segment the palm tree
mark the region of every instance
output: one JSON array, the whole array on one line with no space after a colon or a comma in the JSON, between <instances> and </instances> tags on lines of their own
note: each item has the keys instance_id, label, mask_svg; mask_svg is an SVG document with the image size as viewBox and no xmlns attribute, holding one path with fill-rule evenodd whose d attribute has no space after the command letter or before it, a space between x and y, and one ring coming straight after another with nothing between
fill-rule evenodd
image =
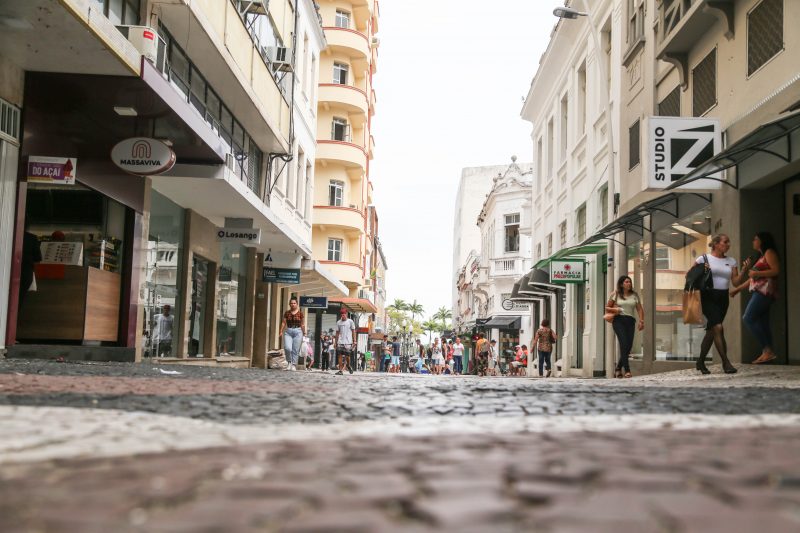
<instances>
[{"instance_id":1,"label":"palm tree","mask_svg":"<svg viewBox=\"0 0 800 533\"><path fill-rule=\"evenodd\" d=\"M427 331L429 336L429 340L428 344L432 343L431 342L431 333L434 331L438 331L440 326L435 320L431 319L421 323L421 327L423 331Z\"/></svg>"},{"instance_id":2,"label":"palm tree","mask_svg":"<svg viewBox=\"0 0 800 533\"><path fill-rule=\"evenodd\" d=\"M415 300L410 304L408 304L407 310L411 313L412 317L412 322L416 317L418 315L424 315L424 307Z\"/></svg>"},{"instance_id":3,"label":"palm tree","mask_svg":"<svg viewBox=\"0 0 800 533\"><path fill-rule=\"evenodd\" d=\"M387 305L387 309L393 310L395 311L404 313L404 312L408 311L408 303L401 299L395 299L393 303L388 306Z\"/></svg>"},{"instance_id":4,"label":"palm tree","mask_svg":"<svg viewBox=\"0 0 800 533\"><path fill-rule=\"evenodd\" d=\"M432 318L434 320L441 320L442 325L442 329L447 329L447 321L452 318L452 311L443 306L439 308Z\"/></svg>"}]
</instances>

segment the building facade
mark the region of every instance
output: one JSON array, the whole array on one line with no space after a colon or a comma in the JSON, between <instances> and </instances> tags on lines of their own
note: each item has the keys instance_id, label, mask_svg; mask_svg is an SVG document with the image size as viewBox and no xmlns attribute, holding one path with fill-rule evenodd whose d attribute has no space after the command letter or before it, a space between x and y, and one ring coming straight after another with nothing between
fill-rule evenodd
<instances>
[{"instance_id":1,"label":"building facade","mask_svg":"<svg viewBox=\"0 0 800 533\"><path fill-rule=\"evenodd\" d=\"M278 345L277 318L291 295L347 290L312 258L308 205L280 206L274 188L276 161L297 162L295 145L313 153L313 143L295 134L303 107L295 105L295 86L314 79L314 68L298 63L298 28L309 38L308 50L324 45L314 2L245 2L240 0L170 3L136 0L39 0L6 2L4 15L13 21L14 30L2 36L2 98L23 111L18 158L6 157L2 163L17 166L12 184L3 172L3 186L12 191L14 220L9 261L6 337L10 356L62 356L89 359L140 360L145 357L245 365ZM291 279L273 277L266 267L294 267ZM145 172L131 166L155 163L159 167ZM305 198L309 182L294 194Z\"/></svg>"}]
</instances>

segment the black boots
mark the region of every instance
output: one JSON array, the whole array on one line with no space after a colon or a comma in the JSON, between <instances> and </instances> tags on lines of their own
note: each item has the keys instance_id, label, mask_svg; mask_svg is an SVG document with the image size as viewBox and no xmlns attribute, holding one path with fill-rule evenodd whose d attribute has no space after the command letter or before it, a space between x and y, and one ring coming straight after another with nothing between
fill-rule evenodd
<instances>
[{"instance_id":1,"label":"black boots","mask_svg":"<svg viewBox=\"0 0 800 533\"><path fill-rule=\"evenodd\" d=\"M702 356L699 356L696 362L696 369L702 373L703 375L707 375L711 373L710 372L706 366L704 361L705 357L701 355Z\"/></svg>"}]
</instances>

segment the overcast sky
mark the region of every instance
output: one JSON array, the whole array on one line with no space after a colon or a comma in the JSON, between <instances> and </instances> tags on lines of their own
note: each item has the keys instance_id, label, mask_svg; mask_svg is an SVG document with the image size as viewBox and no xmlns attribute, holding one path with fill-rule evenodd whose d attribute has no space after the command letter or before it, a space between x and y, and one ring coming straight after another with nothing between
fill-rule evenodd
<instances>
[{"instance_id":1,"label":"overcast sky","mask_svg":"<svg viewBox=\"0 0 800 533\"><path fill-rule=\"evenodd\" d=\"M563 5L563 0L500 0L490 3L474 0L388 0L381 3L379 63L374 82L377 95L376 114L372 121L377 153L370 167L380 222L380 235L389 266L387 281L388 299L417 300L424 305L427 317L440 306L451 307L452 245L454 202L462 167L508 164L512 155L517 155L520 162L532 161L531 126L520 118L522 103L556 20L552 13L554 6Z\"/></svg>"}]
</instances>

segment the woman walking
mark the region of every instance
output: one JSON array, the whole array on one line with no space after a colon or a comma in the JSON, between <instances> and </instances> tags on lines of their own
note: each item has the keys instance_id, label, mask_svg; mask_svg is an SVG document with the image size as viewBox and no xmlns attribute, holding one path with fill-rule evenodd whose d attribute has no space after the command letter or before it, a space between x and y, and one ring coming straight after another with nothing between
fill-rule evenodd
<instances>
[{"instance_id":1,"label":"woman walking","mask_svg":"<svg viewBox=\"0 0 800 533\"><path fill-rule=\"evenodd\" d=\"M738 269L736 260L726 255L731 246L729 237L724 234L719 234L713 237L709 245L711 252L697 258L696 264L709 264L713 282L713 289L701 291L701 301L702 311L707 320L706 333L701 343L701 352L696 364L696 369L705 375L710 373L705 364L705 359L713 344L716 348L722 362L724 372L730 374L736 373L737 369L729 361L727 355L727 345L722 324L728 309L730 297L729 292L730 286L735 284L739 277Z\"/></svg>"},{"instance_id":2,"label":"woman walking","mask_svg":"<svg viewBox=\"0 0 800 533\"><path fill-rule=\"evenodd\" d=\"M284 313L280 333L284 342L284 351L289 361L289 366L288 370L295 371L298 360L298 356L305 332L305 325L304 316L299 307L297 298L293 297L289 300L290 309Z\"/></svg>"},{"instance_id":3,"label":"woman walking","mask_svg":"<svg viewBox=\"0 0 800 533\"><path fill-rule=\"evenodd\" d=\"M557 338L556 332L550 328L550 321L547 319L543 319L539 328L535 334L531 344L538 352L538 365L539 377L543 377L545 368L547 373L546 377L551 377L551 357L553 346Z\"/></svg>"},{"instance_id":4,"label":"woman walking","mask_svg":"<svg viewBox=\"0 0 800 533\"><path fill-rule=\"evenodd\" d=\"M769 318L770 309L777 296L777 278L780 273L780 259L776 249L774 237L768 232L758 232L753 239L753 247L760 255L751 268L749 257L743 264L742 276L748 278L745 282L731 290L731 298L735 296L748 285L751 296L744 313L743 320L745 324L761 346L762 351L752 364L761 364L777 359L773 349L773 344Z\"/></svg>"},{"instance_id":5,"label":"woman walking","mask_svg":"<svg viewBox=\"0 0 800 533\"><path fill-rule=\"evenodd\" d=\"M618 279L616 290L612 292L606 305L606 312L613 314L612 326L619 343L620 351L620 357L615 369L615 378L632 378L629 362L629 356L633 346L638 315L638 330L644 330L644 314L639 296L633 289L632 279L628 275L623 275Z\"/></svg>"}]
</instances>

